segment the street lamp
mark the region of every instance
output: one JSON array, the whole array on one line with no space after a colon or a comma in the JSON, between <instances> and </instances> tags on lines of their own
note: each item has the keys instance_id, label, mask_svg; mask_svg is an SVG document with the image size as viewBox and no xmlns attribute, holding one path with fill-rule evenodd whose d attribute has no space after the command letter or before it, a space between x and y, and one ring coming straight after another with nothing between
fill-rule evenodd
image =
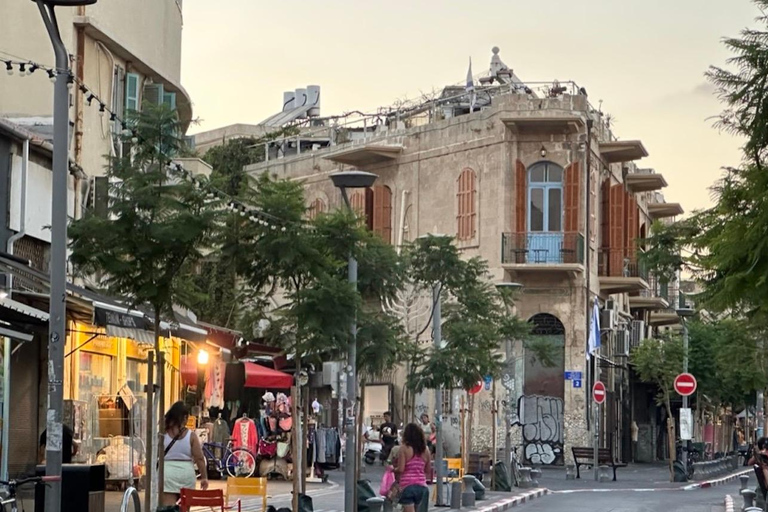
<instances>
[{"instance_id":1,"label":"street lamp","mask_svg":"<svg viewBox=\"0 0 768 512\"><path fill-rule=\"evenodd\" d=\"M510 385L505 386L507 390L505 426L504 463L509 470L508 474L512 474L510 465L511 461L511 410L515 397L511 386L514 386L515 372L512 350L512 346L513 340L506 339L505 342L505 371L507 374ZM522 284L514 282L503 282L494 284L502 296L505 306L507 306L505 294L508 291L513 292L523 288ZM494 459L498 454L493 454Z\"/></svg>"},{"instance_id":2,"label":"street lamp","mask_svg":"<svg viewBox=\"0 0 768 512\"><path fill-rule=\"evenodd\" d=\"M688 351L689 340L688 331L687 320L692 317L695 313L694 309L685 305L676 310L677 315L680 317L683 328L683 343L684 347L683 370L684 373L688 373L688 360L689 356ZM686 447L681 452L681 461L684 471L687 471L688 448L688 443L686 443ZM683 402L682 407L687 413L688 407L688 396L682 396Z\"/></svg>"},{"instance_id":3,"label":"street lamp","mask_svg":"<svg viewBox=\"0 0 768 512\"><path fill-rule=\"evenodd\" d=\"M356 437L355 415L357 387L356 352L356 338L357 330L356 317L353 317L350 327L350 338L348 346L347 359L347 420L345 420L346 434L345 451L346 455L345 468L345 510L356 510L355 494L356 484L356 466L357 462L356 449ZM353 211L347 192L347 188L368 188L372 186L377 178L376 174L357 170L332 173L330 177L335 187L339 188L345 204L349 211ZM357 262L353 254L349 254L348 280L354 289L357 290Z\"/></svg>"},{"instance_id":4,"label":"street lamp","mask_svg":"<svg viewBox=\"0 0 768 512\"><path fill-rule=\"evenodd\" d=\"M97 0L34 0L37 5L52 43L55 55L56 74L55 78L53 120L54 128L52 177L50 281L49 326L48 355L49 359L46 464L46 475L51 476L60 476L62 472L62 449L63 429L62 425L64 348L66 337L66 302L67 228L67 196L69 108L68 81L71 74L67 49L62 40L55 12L55 6L70 7L94 4ZM50 512L59 512L61 507L61 481L51 483L45 494L45 511Z\"/></svg>"}]
</instances>

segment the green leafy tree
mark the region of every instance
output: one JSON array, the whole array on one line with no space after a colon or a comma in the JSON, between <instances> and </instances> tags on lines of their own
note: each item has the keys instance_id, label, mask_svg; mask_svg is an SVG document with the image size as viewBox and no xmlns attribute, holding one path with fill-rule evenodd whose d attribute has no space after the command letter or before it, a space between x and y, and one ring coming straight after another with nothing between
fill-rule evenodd
<instances>
[{"instance_id":1,"label":"green leafy tree","mask_svg":"<svg viewBox=\"0 0 768 512\"><path fill-rule=\"evenodd\" d=\"M670 478L673 482L674 476L673 464L675 451L675 422L671 406L671 397L674 390L674 380L677 375L682 372L683 366L684 348L680 336L668 336L661 339L647 338L631 352L631 361L641 381L655 385L658 390L656 397L657 404L665 408L667 415L667 437L671 456L669 460Z\"/></svg>"}]
</instances>

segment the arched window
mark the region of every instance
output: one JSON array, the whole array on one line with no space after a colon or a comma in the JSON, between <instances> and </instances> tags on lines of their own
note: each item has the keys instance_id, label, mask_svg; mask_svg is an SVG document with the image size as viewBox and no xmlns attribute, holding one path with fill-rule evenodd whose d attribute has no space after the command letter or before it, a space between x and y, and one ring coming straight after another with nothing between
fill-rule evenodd
<instances>
[{"instance_id":1,"label":"arched window","mask_svg":"<svg viewBox=\"0 0 768 512\"><path fill-rule=\"evenodd\" d=\"M326 203L320 198L316 198L310 205L308 209L308 218L311 220L316 218L320 214L326 212Z\"/></svg>"},{"instance_id":2,"label":"arched window","mask_svg":"<svg viewBox=\"0 0 768 512\"><path fill-rule=\"evenodd\" d=\"M458 240L470 240L474 238L476 234L476 197L477 193L476 186L476 174L471 168L465 168L459 176L458 180L457 199L458 203L457 216L457 236Z\"/></svg>"}]
</instances>

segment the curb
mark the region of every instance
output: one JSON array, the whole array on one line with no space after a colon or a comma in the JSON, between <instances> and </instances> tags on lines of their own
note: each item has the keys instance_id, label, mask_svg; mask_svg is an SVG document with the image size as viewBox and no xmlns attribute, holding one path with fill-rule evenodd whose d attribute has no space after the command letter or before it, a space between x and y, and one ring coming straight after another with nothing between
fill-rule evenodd
<instances>
[{"instance_id":1,"label":"curb","mask_svg":"<svg viewBox=\"0 0 768 512\"><path fill-rule=\"evenodd\" d=\"M697 483L689 485L682 487L683 491L694 490L704 488L709 488L721 485L732 481L742 475L752 473L753 469L749 468L721 478Z\"/></svg>"},{"instance_id":2,"label":"curb","mask_svg":"<svg viewBox=\"0 0 768 512\"><path fill-rule=\"evenodd\" d=\"M725 512L734 512L734 505L732 496L728 495L726 495L724 500Z\"/></svg>"},{"instance_id":3,"label":"curb","mask_svg":"<svg viewBox=\"0 0 768 512\"><path fill-rule=\"evenodd\" d=\"M549 489L540 488L532 490L512 498L504 499L487 506L476 508L477 512L501 512L526 503L547 495L551 493Z\"/></svg>"}]
</instances>

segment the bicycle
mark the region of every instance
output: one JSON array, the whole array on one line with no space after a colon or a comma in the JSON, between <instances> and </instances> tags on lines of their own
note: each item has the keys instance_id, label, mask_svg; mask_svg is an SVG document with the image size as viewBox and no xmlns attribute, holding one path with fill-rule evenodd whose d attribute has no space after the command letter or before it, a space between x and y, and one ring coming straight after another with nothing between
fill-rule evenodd
<instances>
[{"instance_id":1,"label":"bicycle","mask_svg":"<svg viewBox=\"0 0 768 512\"><path fill-rule=\"evenodd\" d=\"M17 499L17 488L30 483L38 484L61 481L61 476L36 476L18 480L0 481L0 486L6 486L6 496L0 498L0 512L6 512L8 506L10 505L10 512L18 512ZM22 503L22 512L24 511L23 502Z\"/></svg>"},{"instance_id":2,"label":"bicycle","mask_svg":"<svg viewBox=\"0 0 768 512\"><path fill-rule=\"evenodd\" d=\"M257 460L256 455L247 448L243 447L234 447L233 442L230 440L226 445L219 443L215 443L209 442L203 443L203 452L207 467L209 471L212 469L218 472L221 477L225 474L234 477L252 477L256 471ZM218 452L222 453L221 458L216 455Z\"/></svg>"}]
</instances>

